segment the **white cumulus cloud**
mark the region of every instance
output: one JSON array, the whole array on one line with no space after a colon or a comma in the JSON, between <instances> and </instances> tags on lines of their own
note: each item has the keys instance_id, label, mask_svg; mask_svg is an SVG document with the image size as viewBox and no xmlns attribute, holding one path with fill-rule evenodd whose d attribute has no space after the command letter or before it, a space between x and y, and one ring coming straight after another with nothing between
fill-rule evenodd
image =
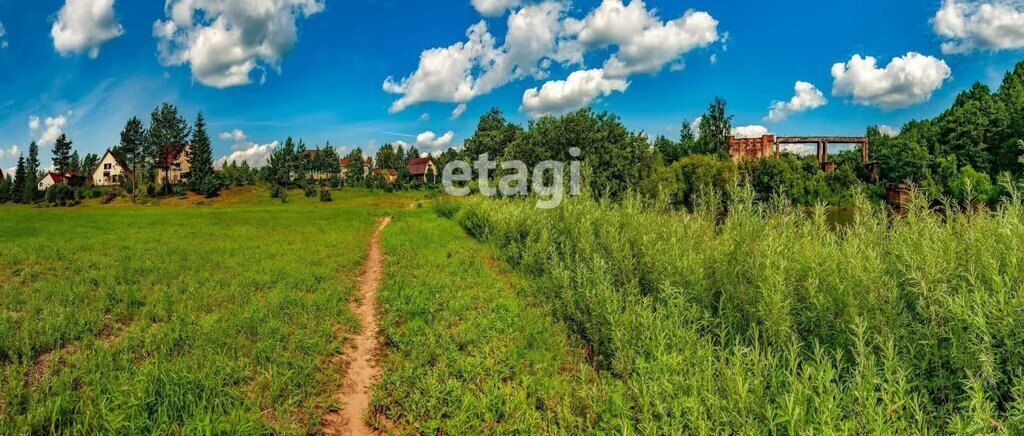
<instances>
[{"instance_id":1,"label":"white cumulus cloud","mask_svg":"<svg viewBox=\"0 0 1024 436\"><path fill-rule=\"evenodd\" d=\"M265 166L274 150L279 144L278 140L268 144L250 144L247 148L236 150L229 155L218 159L214 165L221 168L232 162L239 162L237 163L247 162L250 166L255 168Z\"/></svg>"},{"instance_id":2,"label":"white cumulus cloud","mask_svg":"<svg viewBox=\"0 0 1024 436\"><path fill-rule=\"evenodd\" d=\"M521 5L521 1L485 1L473 2L479 11L501 15L505 9L511 9L507 22L507 31L503 40L491 33L486 21L482 21L468 28L465 40L446 47L432 48L421 53L417 70L402 79L388 77L383 84L384 91L401 96L388 108L391 113L400 112L411 106L425 102L439 102L463 105L515 80L531 77L538 80L546 80L553 65L582 67L587 52L610 53L600 69L607 79L625 79L636 73L656 73L667 66L673 70L681 70L684 66L682 55L696 48L705 47L719 39L718 22L705 12L691 10L676 19L663 22L642 0L633 0L627 6L620 0L605 0L595 9L580 19L570 16L569 2L547 0ZM455 115L460 114L461 108L456 108Z\"/></svg>"},{"instance_id":3,"label":"white cumulus cloud","mask_svg":"<svg viewBox=\"0 0 1024 436\"><path fill-rule=\"evenodd\" d=\"M319 13L324 9L324 0L168 0L165 7L169 19L154 22L153 33L159 41L158 49L161 62L166 66L190 65L193 77L202 84L217 88L223 88L251 84L253 70L269 68L279 71L280 60L292 50L298 38L297 21Z\"/></svg>"},{"instance_id":4,"label":"white cumulus cloud","mask_svg":"<svg viewBox=\"0 0 1024 436\"><path fill-rule=\"evenodd\" d=\"M535 116L554 113L561 113L587 105L596 99L609 95L613 92L624 92L630 84L625 79L617 78L608 78L602 68L572 72L566 80L558 81L549 81L540 88L533 88L526 90L523 96L521 109Z\"/></svg>"},{"instance_id":5,"label":"white cumulus cloud","mask_svg":"<svg viewBox=\"0 0 1024 436\"><path fill-rule=\"evenodd\" d=\"M576 25L580 42L589 48L599 48L613 45L619 48L603 65L609 77L624 77L637 73L656 73L671 64L675 70L682 69L682 55L696 48L705 47L718 40L718 21L706 12L689 10L677 19L662 22L653 9L648 10L643 0L632 0L627 6L620 0L604 0L601 5Z\"/></svg>"},{"instance_id":6,"label":"white cumulus cloud","mask_svg":"<svg viewBox=\"0 0 1024 436\"><path fill-rule=\"evenodd\" d=\"M418 148L429 149L441 149L449 146L454 138L454 132L450 131L447 132L441 136L438 136L434 131L427 131L417 135L415 144Z\"/></svg>"},{"instance_id":7,"label":"white cumulus cloud","mask_svg":"<svg viewBox=\"0 0 1024 436\"><path fill-rule=\"evenodd\" d=\"M60 115L53 117L47 117L42 120L37 116L31 116L29 120L29 128L33 134L39 134L37 144L41 146L52 146L58 137L64 133L64 129L67 124L67 119L65 115Z\"/></svg>"},{"instance_id":8,"label":"white cumulus cloud","mask_svg":"<svg viewBox=\"0 0 1024 436\"><path fill-rule=\"evenodd\" d=\"M472 5L481 15L491 17L503 15L505 11L519 5L522 0L471 0Z\"/></svg>"},{"instance_id":9,"label":"white cumulus cloud","mask_svg":"<svg viewBox=\"0 0 1024 436\"><path fill-rule=\"evenodd\" d=\"M223 140L230 140L236 142L242 142L246 140L247 136L242 130L238 129L234 129L233 131L220 133L219 137Z\"/></svg>"},{"instance_id":10,"label":"white cumulus cloud","mask_svg":"<svg viewBox=\"0 0 1024 436\"><path fill-rule=\"evenodd\" d=\"M913 52L904 56L895 58L884 68L878 68L876 57L855 55L847 62L834 64L831 71L834 79L832 94L836 96L851 96L854 103L863 105L876 106L886 110L898 109L929 100L934 92L939 89L952 73L950 68L943 60Z\"/></svg>"},{"instance_id":11,"label":"white cumulus cloud","mask_svg":"<svg viewBox=\"0 0 1024 436\"><path fill-rule=\"evenodd\" d=\"M57 17L51 28L51 35L56 51L62 55L88 53L88 57L95 58L99 55L100 47L106 42L122 35L124 31L115 14L114 7L114 0L67 0L58 12Z\"/></svg>"},{"instance_id":12,"label":"white cumulus cloud","mask_svg":"<svg viewBox=\"0 0 1024 436\"><path fill-rule=\"evenodd\" d=\"M807 82L799 81L794 85L795 95L787 102L781 101L777 101L772 104L770 111L765 120L771 122L781 121L793 114L802 112L818 108L827 104L827 100L822 92L816 88L813 84Z\"/></svg>"},{"instance_id":13,"label":"white cumulus cloud","mask_svg":"<svg viewBox=\"0 0 1024 436\"><path fill-rule=\"evenodd\" d=\"M0 159L7 158L13 158L18 156L20 151L18 145L13 145L8 148L0 148Z\"/></svg>"},{"instance_id":14,"label":"white cumulus cloud","mask_svg":"<svg viewBox=\"0 0 1024 436\"><path fill-rule=\"evenodd\" d=\"M565 22L566 6L559 2L549 1L522 7L508 16L506 37L502 43L491 33L485 20L473 25L466 31L466 40L446 47L430 49L422 52L417 70L408 76L398 80L388 76L383 85L384 91L402 96L388 108L391 113L401 112L410 106L430 101L462 105L514 80L529 76L545 78L552 61L568 64L582 62L582 53L572 44ZM452 115L459 115L461 111L458 106Z\"/></svg>"},{"instance_id":15,"label":"white cumulus cloud","mask_svg":"<svg viewBox=\"0 0 1024 436\"><path fill-rule=\"evenodd\" d=\"M769 131L766 127L758 125L750 125L746 126L740 126L732 128L731 133L737 138L760 138L771 133Z\"/></svg>"},{"instance_id":16,"label":"white cumulus cloud","mask_svg":"<svg viewBox=\"0 0 1024 436\"><path fill-rule=\"evenodd\" d=\"M1008 0L982 1L953 0L945 0L942 7L932 19L933 29L937 35L947 40L942 45L943 52L949 54L969 53L978 50L1008 50L1024 48L1024 2Z\"/></svg>"},{"instance_id":17,"label":"white cumulus cloud","mask_svg":"<svg viewBox=\"0 0 1024 436\"><path fill-rule=\"evenodd\" d=\"M878 125L877 127L880 133L887 136L892 137L898 136L901 132L901 129L886 125Z\"/></svg>"}]
</instances>

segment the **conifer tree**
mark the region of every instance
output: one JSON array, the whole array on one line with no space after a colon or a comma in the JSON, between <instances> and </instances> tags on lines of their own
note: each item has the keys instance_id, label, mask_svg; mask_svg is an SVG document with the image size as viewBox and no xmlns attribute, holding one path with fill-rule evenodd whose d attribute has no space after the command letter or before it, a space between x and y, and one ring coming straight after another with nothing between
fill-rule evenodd
<instances>
[{"instance_id":1,"label":"conifer tree","mask_svg":"<svg viewBox=\"0 0 1024 436\"><path fill-rule=\"evenodd\" d=\"M12 180L10 174L0 177L0 204L5 203L11 201L11 190Z\"/></svg>"},{"instance_id":2,"label":"conifer tree","mask_svg":"<svg viewBox=\"0 0 1024 436\"><path fill-rule=\"evenodd\" d=\"M17 203L24 203L24 186L26 178L26 168L25 159L23 155L20 154L15 173L15 177L11 189L11 200Z\"/></svg>"},{"instance_id":3,"label":"conifer tree","mask_svg":"<svg viewBox=\"0 0 1024 436\"><path fill-rule=\"evenodd\" d=\"M65 134L61 134L56 140L52 151L53 155L52 161L55 171L62 174L71 171L71 155L73 142L69 140Z\"/></svg>"},{"instance_id":4,"label":"conifer tree","mask_svg":"<svg viewBox=\"0 0 1024 436\"><path fill-rule=\"evenodd\" d=\"M87 171L83 169L81 163L81 158L78 152L74 151L71 156L70 163L70 171L78 173L83 173L83 174Z\"/></svg>"},{"instance_id":5,"label":"conifer tree","mask_svg":"<svg viewBox=\"0 0 1024 436\"><path fill-rule=\"evenodd\" d=\"M25 162L25 166L23 188L23 196L22 198L24 203L34 203L38 197L38 192L37 185L39 174L40 162L38 158L39 146L33 141L29 147L29 153Z\"/></svg>"},{"instance_id":6,"label":"conifer tree","mask_svg":"<svg viewBox=\"0 0 1024 436\"><path fill-rule=\"evenodd\" d=\"M145 151L146 133L142 121L136 117L132 117L127 123L120 136L120 143L114 150L117 155L130 167L126 169L131 172L133 177L132 190L132 199L134 203L137 199L137 195L140 178L147 156Z\"/></svg>"},{"instance_id":7,"label":"conifer tree","mask_svg":"<svg viewBox=\"0 0 1024 436\"><path fill-rule=\"evenodd\" d=\"M207 131L205 120L201 112L198 115L193 129L190 160L191 168L190 182L193 192L209 197L217 196L221 186L216 179L211 141Z\"/></svg>"},{"instance_id":8,"label":"conifer tree","mask_svg":"<svg viewBox=\"0 0 1024 436\"><path fill-rule=\"evenodd\" d=\"M168 103L164 103L152 112L150 127L146 132L145 151L154 167L169 170L170 161L174 160L185 148L191 133L187 121L179 115L177 107ZM169 172L165 170L163 184L165 189L170 189Z\"/></svg>"}]
</instances>

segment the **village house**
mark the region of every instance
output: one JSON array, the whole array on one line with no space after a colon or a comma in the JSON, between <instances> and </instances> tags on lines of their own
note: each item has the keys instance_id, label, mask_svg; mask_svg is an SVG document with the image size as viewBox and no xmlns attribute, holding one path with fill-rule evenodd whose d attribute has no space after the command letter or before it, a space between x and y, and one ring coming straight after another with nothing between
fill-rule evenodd
<instances>
[{"instance_id":1,"label":"village house","mask_svg":"<svg viewBox=\"0 0 1024 436\"><path fill-rule=\"evenodd\" d=\"M421 182L425 183L429 180L432 182L436 182L437 176L437 170L432 158L428 157L423 158L417 158L409 160L407 164L407 168L410 178L417 180Z\"/></svg>"},{"instance_id":2,"label":"village house","mask_svg":"<svg viewBox=\"0 0 1024 436\"><path fill-rule=\"evenodd\" d=\"M128 166L122 161L120 157L108 149L103 157L99 162L92 175L92 179L93 185L101 187L120 186L131 176L131 172Z\"/></svg>"},{"instance_id":3,"label":"village house","mask_svg":"<svg viewBox=\"0 0 1024 436\"><path fill-rule=\"evenodd\" d=\"M61 174L53 172L49 172L42 177L39 181L37 185L37 189L41 191L45 191L50 187L56 185L61 185L65 184L65 180Z\"/></svg>"},{"instance_id":4,"label":"village house","mask_svg":"<svg viewBox=\"0 0 1024 436\"><path fill-rule=\"evenodd\" d=\"M398 173L396 169L390 168L384 168L380 169L374 169L372 173L374 177L381 177L385 182L390 184L397 182L398 178Z\"/></svg>"},{"instance_id":5,"label":"village house","mask_svg":"<svg viewBox=\"0 0 1024 436\"><path fill-rule=\"evenodd\" d=\"M340 160L341 170L341 177L345 178L347 174L347 168L351 162L351 158L343 158ZM368 158L363 160L363 176L365 177L370 175L372 164L372 160Z\"/></svg>"},{"instance_id":6,"label":"village house","mask_svg":"<svg viewBox=\"0 0 1024 436\"><path fill-rule=\"evenodd\" d=\"M190 162L189 158L191 152L190 145L185 145L176 156L169 154L163 162L157 166L157 177L156 179L158 184L165 184L174 185L187 182L190 175Z\"/></svg>"},{"instance_id":7,"label":"village house","mask_svg":"<svg viewBox=\"0 0 1024 436\"><path fill-rule=\"evenodd\" d=\"M341 169L340 173L336 173L312 171L307 174L306 177L311 180L318 181L327 181L333 176L337 175L344 179L345 170L345 166L348 161L347 159L339 159L339 165ZM308 150L304 151L303 156L306 161L313 162L319 155L321 150L316 149L312 150Z\"/></svg>"}]
</instances>

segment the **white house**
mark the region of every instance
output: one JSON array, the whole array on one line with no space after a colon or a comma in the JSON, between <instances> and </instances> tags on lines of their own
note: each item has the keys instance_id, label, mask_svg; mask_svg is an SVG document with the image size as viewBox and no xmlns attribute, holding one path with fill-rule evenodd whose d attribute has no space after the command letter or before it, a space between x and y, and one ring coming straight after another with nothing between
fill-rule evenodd
<instances>
[{"instance_id":1,"label":"white house","mask_svg":"<svg viewBox=\"0 0 1024 436\"><path fill-rule=\"evenodd\" d=\"M109 150L108 150L99 162L92 175L93 184L96 186L117 186L122 184L132 173L119 157Z\"/></svg>"},{"instance_id":2,"label":"white house","mask_svg":"<svg viewBox=\"0 0 1024 436\"><path fill-rule=\"evenodd\" d=\"M49 172L38 182L37 186L38 190L43 191L54 185L63 184L67 184L65 177L61 174L53 172Z\"/></svg>"}]
</instances>

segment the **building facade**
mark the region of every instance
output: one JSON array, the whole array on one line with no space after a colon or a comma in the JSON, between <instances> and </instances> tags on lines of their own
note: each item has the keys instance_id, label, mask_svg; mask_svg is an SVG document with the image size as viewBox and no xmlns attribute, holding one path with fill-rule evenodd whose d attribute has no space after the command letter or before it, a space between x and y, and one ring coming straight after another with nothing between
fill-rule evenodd
<instances>
[{"instance_id":1,"label":"building facade","mask_svg":"<svg viewBox=\"0 0 1024 436\"><path fill-rule=\"evenodd\" d=\"M119 186L131 177L131 172L121 159L111 151L109 149L100 160L92 175L92 179L93 185L102 187Z\"/></svg>"}]
</instances>

